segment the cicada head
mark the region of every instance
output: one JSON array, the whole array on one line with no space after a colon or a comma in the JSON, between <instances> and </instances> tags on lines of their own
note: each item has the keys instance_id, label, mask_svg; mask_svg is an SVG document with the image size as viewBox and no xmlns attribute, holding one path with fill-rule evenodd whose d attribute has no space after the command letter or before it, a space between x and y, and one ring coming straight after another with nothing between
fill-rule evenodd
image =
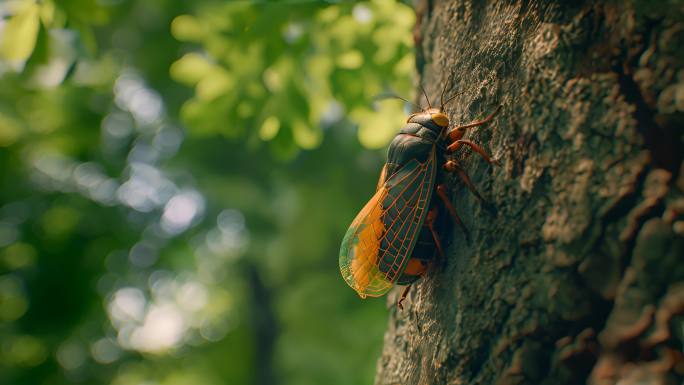
<instances>
[{"instance_id":1,"label":"cicada head","mask_svg":"<svg viewBox=\"0 0 684 385\"><path fill-rule=\"evenodd\" d=\"M440 103L439 107L433 107L425 89L420 84L420 87L427 102L428 107L419 112L413 114L408 117L407 122L415 122L423 124L427 127L432 126L431 130L436 132L440 136L450 124L450 120L445 112L445 106L457 96L461 93L452 96L446 100L444 98L447 87L447 83L446 82L440 96Z\"/></svg>"},{"instance_id":2,"label":"cicada head","mask_svg":"<svg viewBox=\"0 0 684 385\"><path fill-rule=\"evenodd\" d=\"M425 112L429 114L432 120L432 121L442 128L448 127L450 123L449 119L446 114L445 115L441 108L430 108Z\"/></svg>"},{"instance_id":3,"label":"cicada head","mask_svg":"<svg viewBox=\"0 0 684 385\"><path fill-rule=\"evenodd\" d=\"M407 120L407 123L417 123L432 131L436 136L440 136L449 125L450 121L446 114L439 108L430 107L420 112L410 115Z\"/></svg>"}]
</instances>

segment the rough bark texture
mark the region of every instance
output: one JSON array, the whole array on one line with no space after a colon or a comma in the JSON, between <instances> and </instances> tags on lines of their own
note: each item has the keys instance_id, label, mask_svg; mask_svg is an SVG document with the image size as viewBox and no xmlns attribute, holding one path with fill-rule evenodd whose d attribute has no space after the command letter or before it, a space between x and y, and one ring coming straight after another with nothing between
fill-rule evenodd
<instances>
[{"instance_id":1,"label":"rough bark texture","mask_svg":"<svg viewBox=\"0 0 684 385\"><path fill-rule=\"evenodd\" d=\"M421 80L431 94L436 96L453 71L453 82L446 93L466 91L447 108L453 124L462 124L482 117L501 103L504 109L491 125L476 129L465 135L499 157L502 166L492 168L466 150L460 157L488 203L479 202L457 178L450 177L454 203L472 234L469 244L457 227L449 234L448 265L418 282L401 311L395 307L397 291L388 300L390 319L383 353L378 363L377 384L681 384L684 377L682 346L684 334L684 174L682 170L684 110L684 21L681 1L588 2L578 1L434 1L418 2L415 34Z\"/></svg>"}]
</instances>

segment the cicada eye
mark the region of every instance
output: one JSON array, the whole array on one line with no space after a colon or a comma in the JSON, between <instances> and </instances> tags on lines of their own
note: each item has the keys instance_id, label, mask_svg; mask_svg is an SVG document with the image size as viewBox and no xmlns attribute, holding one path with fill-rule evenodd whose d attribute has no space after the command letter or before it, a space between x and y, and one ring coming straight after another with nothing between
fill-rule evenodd
<instances>
[{"instance_id":1,"label":"cicada eye","mask_svg":"<svg viewBox=\"0 0 684 385\"><path fill-rule=\"evenodd\" d=\"M448 117L444 114L440 112L439 113L435 113L431 114L431 118L435 123L441 127L446 127L450 124Z\"/></svg>"}]
</instances>

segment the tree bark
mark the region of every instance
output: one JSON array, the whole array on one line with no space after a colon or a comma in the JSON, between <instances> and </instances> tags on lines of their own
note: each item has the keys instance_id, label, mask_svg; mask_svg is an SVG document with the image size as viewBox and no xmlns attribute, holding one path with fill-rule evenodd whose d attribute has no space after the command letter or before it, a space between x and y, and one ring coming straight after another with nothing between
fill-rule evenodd
<instances>
[{"instance_id":1,"label":"tree bark","mask_svg":"<svg viewBox=\"0 0 684 385\"><path fill-rule=\"evenodd\" d=\"M487 202L479 202L457 177L448 177L455 205L472 235L469 243L457 226L448 235L447 267L433 271L415 285L401 311L395 306L398 289L387 299L391 314L383 353L378 363L376 384L618 384L681 384L684 376L682 345L684 338L684 150L684 10L680 1L423 1L417 4L416 42L418 69L428 93L437 96L448 81L447 95L462 92L447 108L453 126L482 118L500 104L504 107L492 124L472 130L466 136L494 154L502 164L493 168L467 150L458 155Z\"/></svg>"}]
</instances>

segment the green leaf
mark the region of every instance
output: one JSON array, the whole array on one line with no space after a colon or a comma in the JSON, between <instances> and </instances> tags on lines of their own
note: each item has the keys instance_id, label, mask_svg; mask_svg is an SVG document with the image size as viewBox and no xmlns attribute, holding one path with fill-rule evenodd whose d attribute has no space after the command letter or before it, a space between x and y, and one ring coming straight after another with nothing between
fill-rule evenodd
<instances>
[{"instance_id":1,"label":"green leaf","mask_svg":"<svg viewBox=\"0 0 684 385\"><path fill-rule=\"evenodd\" d=\"M214 65L208 61L206 57L197 53L188 53L173 63L170 68L170 73L171 77L181 83L188 85L195 85L203 79L212 69Z\"/></svg>"},{"instance_id":2,"label":"green leaf","mask_svg":"<svg viewBox=\"0 0 684 385\"><path fill-rule=\"evenodd\" d=\"M39 15L40 7L36 4L31 4L26 6L22 9L9 20L3 31L3 37L0 46L0 56L11 61L24 61L28 59L33 51L37 40L39 28Z\"/></svg>"},{"instance_id":3,"label":"green leaf","mask_svg":"<svg viewBox=\"0 0 684 385\"><path fill-rule=\"evenodd\" d=\"M48 57L44 64L40 64L25 71L31 73L29 84L33 86L42 87L54 87L62 83L66 78L72 74L75 68L75 64L79 56L83 56L78 32L67 29L50 29L48 33L47 53ZM34 54L30 61L33 61Z\"/></svg>"},{"instance_id":4,"label":"green leaf","mask_svg":"<svg viewBox=\"0 0 684 385\"><path fill-rule=\"evenodd\" d=\"M203 25L198 19L190 15L179 15L171 23L171 32L174 37L181 41L201 41L205 34Z\"/></svg>"}]
</instances>

